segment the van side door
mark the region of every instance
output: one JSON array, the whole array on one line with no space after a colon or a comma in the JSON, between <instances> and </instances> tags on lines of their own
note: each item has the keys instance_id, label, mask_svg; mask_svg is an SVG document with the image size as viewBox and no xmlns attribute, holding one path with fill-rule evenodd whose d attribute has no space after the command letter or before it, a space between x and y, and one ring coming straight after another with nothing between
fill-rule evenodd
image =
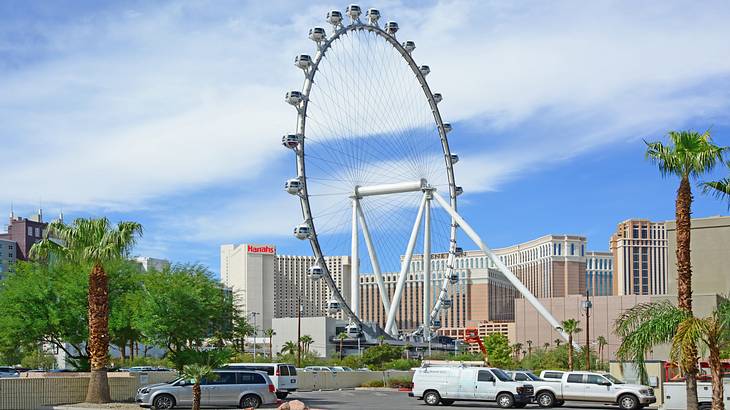
<instances>
[{"instance_id":1,"label":"van side door","mask_svg":"<svg viewBox=\"0 0 730 410\"><path fill-rule=\"evenodd\" d=\"M477 371L477 376L475 386L475 399L480 400L493 401L496 397L496 378L492 372L486 369L480 370Z\"/></svg>"}]
</instances>

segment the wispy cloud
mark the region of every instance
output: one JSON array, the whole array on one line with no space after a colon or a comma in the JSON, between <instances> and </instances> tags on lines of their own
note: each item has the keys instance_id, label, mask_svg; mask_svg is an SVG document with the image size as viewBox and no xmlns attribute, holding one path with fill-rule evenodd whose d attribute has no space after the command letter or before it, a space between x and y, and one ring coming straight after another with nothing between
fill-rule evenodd
<instances>
[{"instance_id":1,"label":"wispy cloud","mask_svg":"<svg viewBox=\"0 0 730 410\"><path fill-rule=\"evenodd\" d=\"M129 211L149 206L162 227L169 209L180 215L179 229L188 233L182 238L193 242L289 233L290 224L298 220L296 201L271 192L271 181L289 177L277 166L287 154L278 144L278 136L295 128L293 110L282 102L284 91L301 86L302 77L291 61L298 52L314 52L314 44L305 38L307 27L324 24L323 14L335 4L251 3L201 1L188 3L137 3L135 7L117 6L91 11L78 10L77 17L46 19L36 25L0 24L0 132L5 169L23 169L11 175L3 172L0 202L34 203L41 197L44 202L79 210L107 209ZM461 155L456 177L468 192L498 189L504 182L543 166L617 142L656 134L696 119L719 123L730 106L730 10L724 2L562 2L440 1L426 5L386 1L373 4L402 25L397 37L417 41L416 61L431 66L430 85L446 97L440 107L445 118L456 124L452 145ZM211 189L218 195L230 195L216 207L182 206L175 198L209 195ZM212 232L208 227L222 215L245 215L240 224L227 224ZM34 10L24 18L34 20Z\"/></svg>"}]
</instances>

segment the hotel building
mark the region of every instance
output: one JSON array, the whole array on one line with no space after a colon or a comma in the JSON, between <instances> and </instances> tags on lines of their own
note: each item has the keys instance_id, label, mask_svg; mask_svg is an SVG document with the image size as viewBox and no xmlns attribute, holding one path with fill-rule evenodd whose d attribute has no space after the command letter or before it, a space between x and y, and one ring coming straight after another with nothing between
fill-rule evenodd
<instances>
[{"instance_id":1,"label":"hotel building","mask_svg":"<svg viewBox=\"0 0 730 410\"><path fill-rule=\"evenodd\" d=\"M610 249L613 256L614 273L613 278L613 295L662 295L667 293L668 279L668 263L667 256L668 250L665 223L661 222L654 222L643 219L631 219L619 223L616 232L610 239Z\"/></svg>"},{"instance_id":2,"label":"hotel building","mask_svg":"<svg viewBox=\"0 0 730 410\"><path fill-rule=\"evenodd\" d=\"M276 255L276 247L272 245L242 244L241 245L221 245L221 264L220 268L221 280L225 286L231 288L235 295L237 304L245 314L257 313L257 327L262 329L271 328L272 318L296 317L298 303L302 305L302 317L326 316L342 319L343 313L327 314L327 301L333 298L331 291L323 279L315 281L308 277L308 269L315 261L314 256L300 256ZM349 301L350 265L350 258L345 256L325 257L325 262L338 288L342 289L343 298Z\"/></svg>"},{"instance_id":3,"label":"hotel building","mask_svg":"<svg viewBox=\"0 0 730 410\"><path fill-rule=\"evenodd\" d=\"M586 278L587 290L591 296L606 296L613 295L613 255L608 252L599 252L591 251L586 253Z\"/></svg>"},{"instance_id":4,"label":"hotel building","mask_svg":"<svg viewBox=\"0 0 730 410\"><path fill-rule=\"evenodd\" d=\"M479 327L483 332L498 331L513 337L515 332L510 332L502 324L514 321L515 299L522 297L505 276L494 267L482 251L466 251L455 258L454 272L459 275L459 283L450 285L449 296L452 300L452 308L442 311L440 317L442 328L438 333L445 335L463 335L464 327ZM496 254L521 281L538 297L556 297L584 294L586 287L586 237L567 235L548 235L525 243L494 250ZM422 322L423 280L423 256L414 254L396 319L399 330L410 331L416 329ZM372 321L384 326L386 317L376 282L373 275L361 275L361 303L360 316L365 321ZM437 253L432 255L431 268L432 273L431 296L434 305L447 270L448 253ZM398 273L388 273L383 276L389 295L394 294Z\"/></svg>"}]
</instances>

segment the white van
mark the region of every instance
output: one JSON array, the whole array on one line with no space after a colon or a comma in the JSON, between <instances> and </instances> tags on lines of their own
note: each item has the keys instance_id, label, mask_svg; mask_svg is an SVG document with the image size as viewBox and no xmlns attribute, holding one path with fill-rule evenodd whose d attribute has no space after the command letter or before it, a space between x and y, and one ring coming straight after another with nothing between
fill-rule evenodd
<instances>
[{"instance_id":1,"label":"white van","mask_svg":"<svg viewBox=\"0 0 730 410\"><path fill-rule=\"evenodd\" d=\"M230 363L223 366L223 369L238 370L257 370L265 372L270 378L275 386L277 399L284 399L291 393L296 391L298 386L298 380L296 367L292 364L282 363Z\"/></svg>"},{"instance_id":2,"label":"white van","mask_svg":"<svg viewBox=\"0 0 730 410\"><path fill-rule=\"evenodd\" d=\"M500 408L522 408L532 401L534 390L532 385L515 381L501 369L480 367L448 366L430 366L416 369L413 379L413 388L409 396L424 400L427 405L452 405L456 400L473 401L495 401Z\"/></svg>"}]
</instances>

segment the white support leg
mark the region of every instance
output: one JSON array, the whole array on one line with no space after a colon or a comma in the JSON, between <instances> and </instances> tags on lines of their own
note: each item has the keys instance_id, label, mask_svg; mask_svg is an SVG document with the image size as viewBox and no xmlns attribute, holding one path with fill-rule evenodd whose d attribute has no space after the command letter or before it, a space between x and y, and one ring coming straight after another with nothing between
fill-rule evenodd
<instances>
[{"instance_id":1,"label":"white support leg","mask_svg":"<svg viewBox=\"0 0 730 410\"><path fill-rule=\"evenodd\" d=\"M360 286L359 261L358 224L358 211L359 205L357 197L352 199L352 226L351 249L351 292L350 290L351 300L350 306L353 313L359 317L361 315L359 309L359 296Z\"/></svg>"},{"instance_id":2,"label":"white support leg","mask_svg":"<svg viewBox=\"0 0 730 410\"><path fill-rule=\"evenodd\" d=\"M430 327L431 321L430 317L431 309L431 249L431 192L426 192L427 199L424 208L424 235L423 243L424 247L423 254L423 320L424 340L430 341L431 335L431 331Z\"/></svg>"},{"instance_id":3,"label":"white support leg","mask_svg":"<svg viewBox=\"0 0 730 410\"><path fill-rule=\"evenodd\" d=\"M391 305L391 308L388 314L385 330L388 333L395 336L394 331L395 317L398 312L403 290L409 270L414 248L415 246L422 217L426 201L426 194L424 193L417 215L404 258L398 278L398 281Z\"/></svg>"},{"instance_id":4,"label":"white support leg","mask_svg":"<svg viewBox=\"0 0 730 410\"><path fill-rule=\"evenodd\" d=\"M550 313L529 290L490 249L483 243L481 239L471 227L437 192L433 191L433 196L439 204L443 207L465 232L479 247L513 285L548 322L567 341L569 336L564 332L557 329L561 326Z\"/></svg>"},{"instance_id":5,"label":"white support leg","mask_svg":"<svg viewBox=\"0 0 730 410\"><path fill-rule=\"evenodd\" d=\"M358 206L357 208L360 224L365 242L369 255L374 274L379 290L382 302L387 316L390 310L390 298L386 289L380 268L378 258L376 252L362 208L358 200Z\"/></svg>"}]
</instances>

